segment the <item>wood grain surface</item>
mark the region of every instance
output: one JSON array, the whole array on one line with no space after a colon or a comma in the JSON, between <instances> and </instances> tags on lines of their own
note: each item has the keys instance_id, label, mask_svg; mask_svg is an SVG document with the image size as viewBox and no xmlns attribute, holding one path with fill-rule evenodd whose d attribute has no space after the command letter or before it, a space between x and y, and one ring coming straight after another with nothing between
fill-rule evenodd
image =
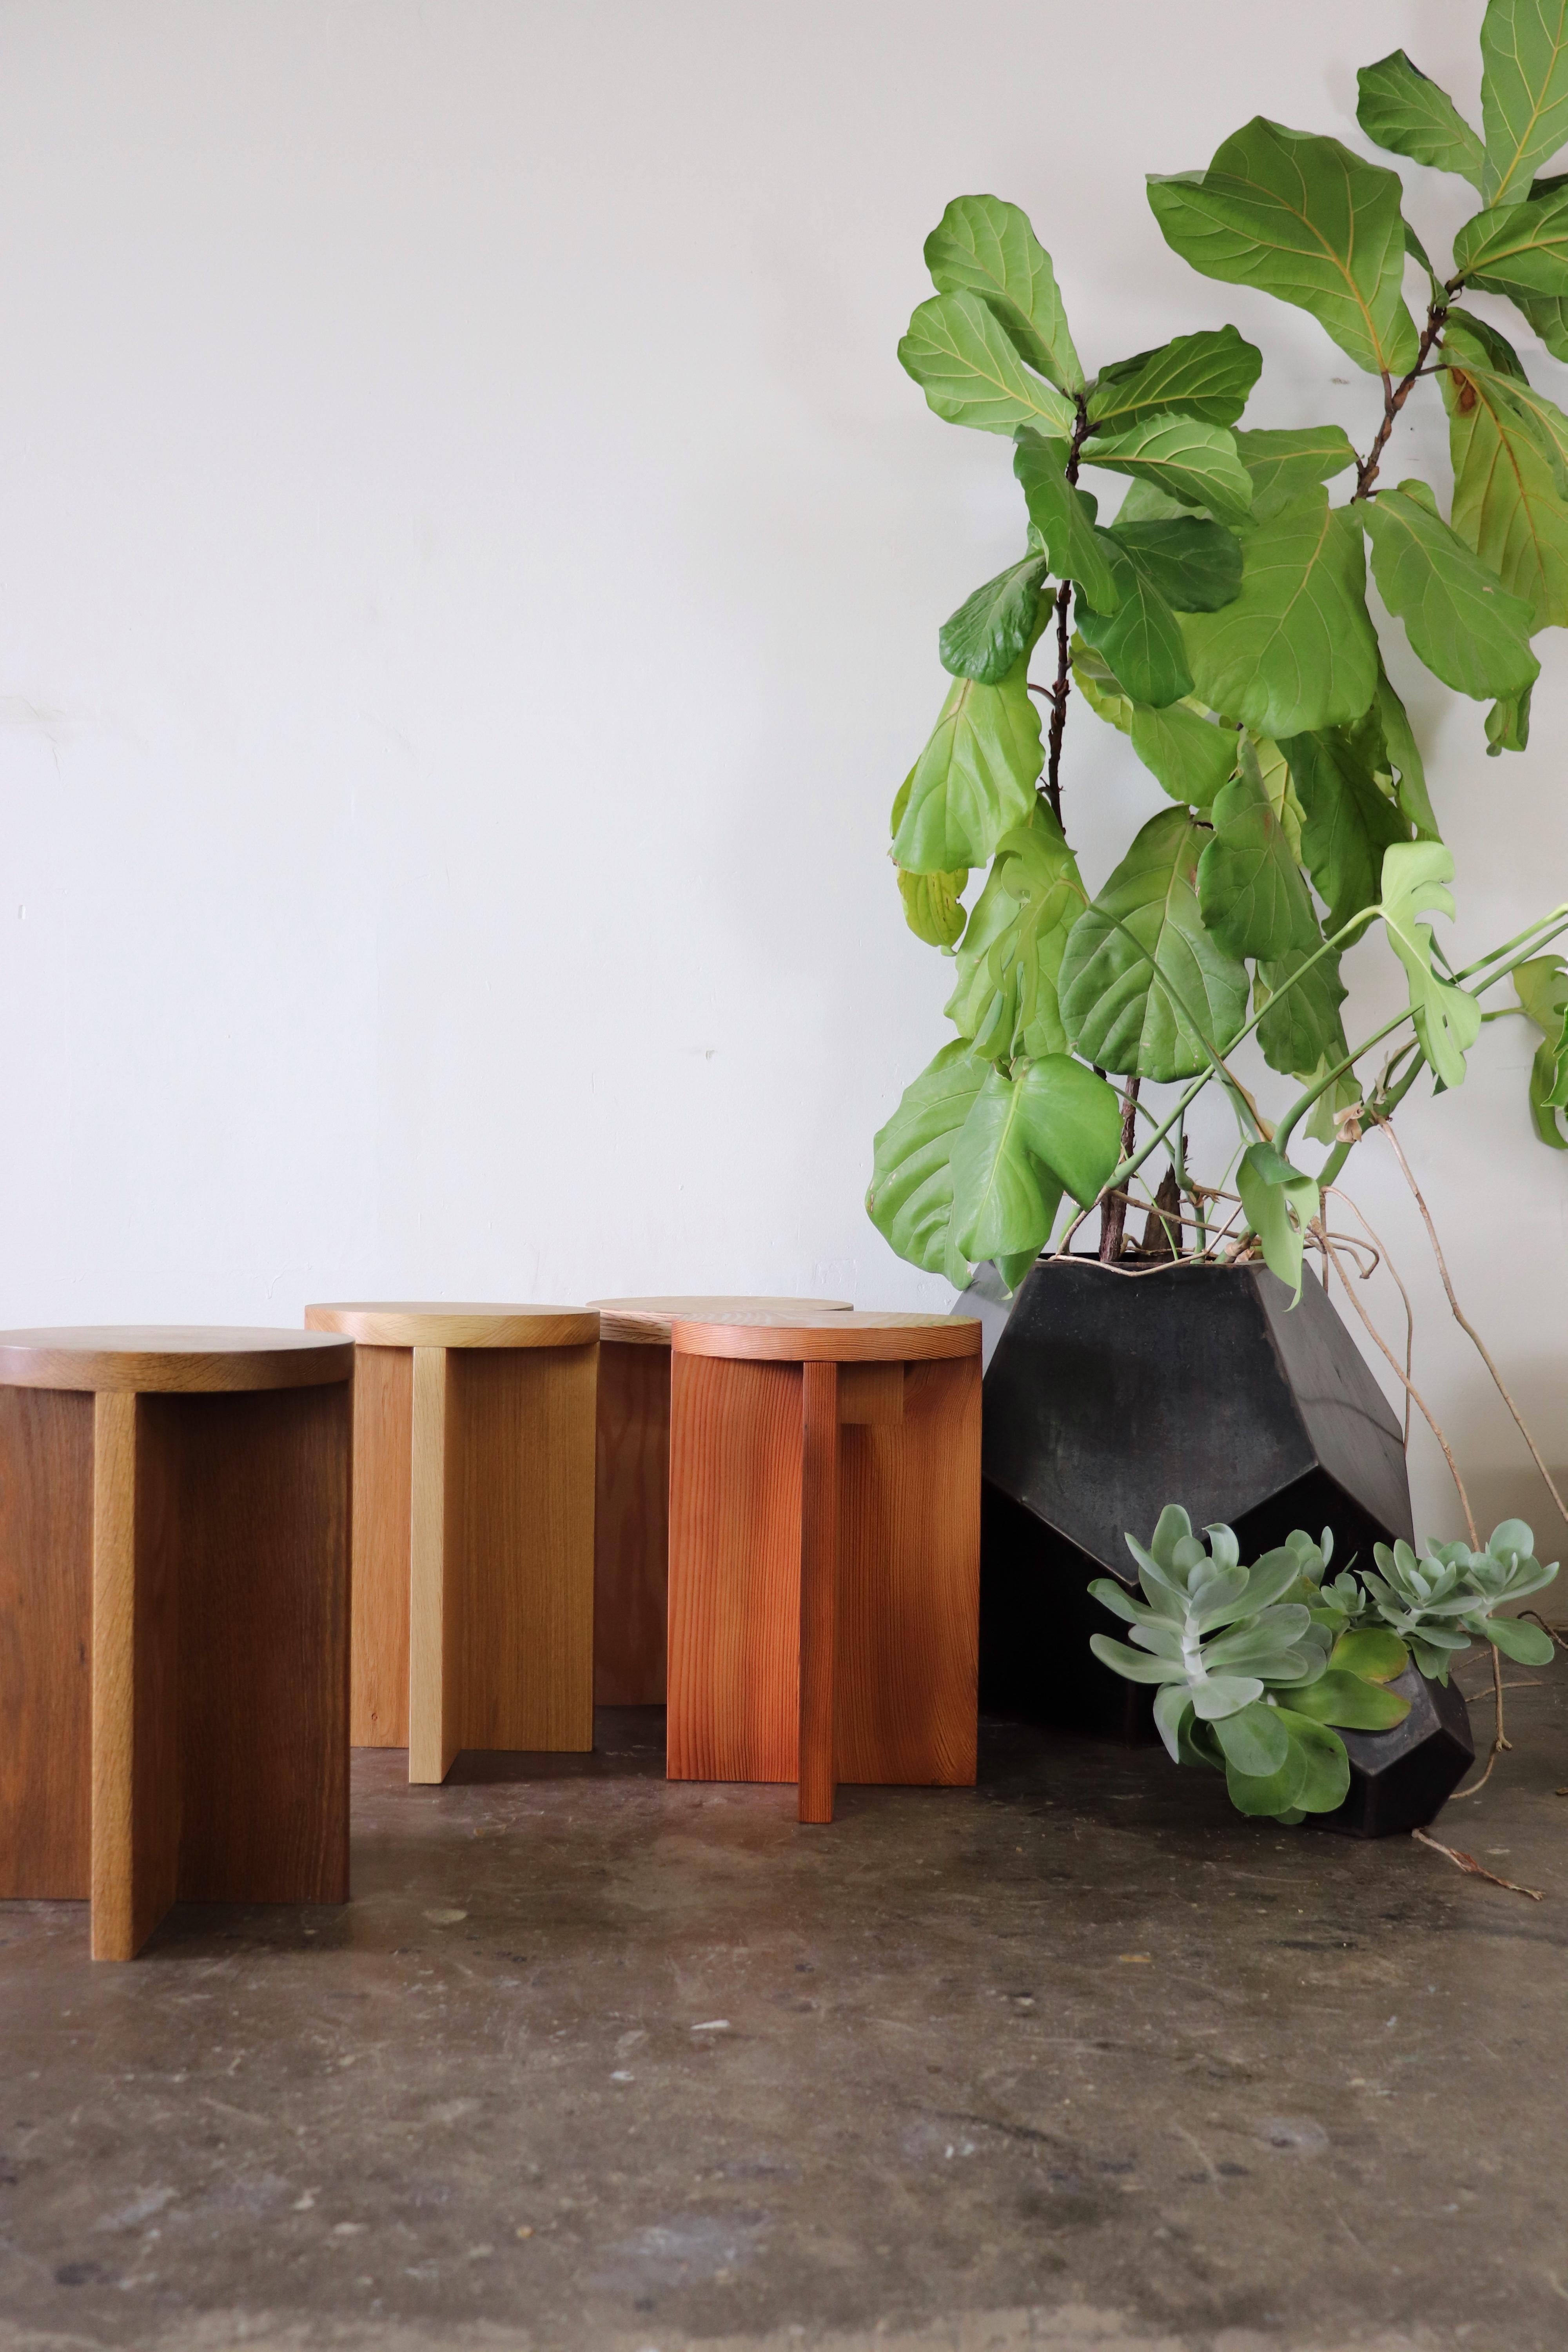
<instances>
[{"instance_id":1,"label":"wood grain surface","mask_svg":"<svg viewBox=\"0 0 1568 2352\"><path fill-rule=\"evenodd\" d=\"M799 1366L677 1353L672 1361L671 1394L667 1769L671 1780L794 1781L798 1754L803 1381Z\"/></svg>"},{"instance_id":2,"label":"wood grain surface","mask_svg":"<svg viewBox=\"0 0 1568 2352\"><path fill-rule=\"evenodd\" d=\"M316 1304L305 1308L306 1328L313 1331L342 1333L363 1346L526 1349L581 1346L599 1338L598 1314L584 1308L545 1305L389 1302Z\"/></svg>"},{"instance_id":3,"label":"wood grain surface","mask_svg":"<svg viewBox=\"0 0 1568 2352\"><path fill-rule=\"evenodd\" d=\"M179 1712L179 1579L165 1535L176 1510L161 1475L166 1466L147 1431L147 1405L134 1394L110 1391L95 1398L93 1616L91 1948L95 1960L132 1958L178 1895L182 1761Z\"/></svg>"},{"instance_id":4,"label":"wood grain surface","mask_svg":"<svg viewBox=\"0 0 1568 2352\"><path fill-rule=\"evenodd\" d=\"M601 1339L628 1345L668 1345L674 1319L703 1319L732 1310L791 1317L799 1312L851 1312L850 1301L743 1295L671 1295L655 1297L599 1299L587 1302L601 1314Z\"/></svg>"},{"instance_id":5,"label":"wood grain surface","mask_svg":"<svg viewBox=\"0 0 1568 2352\"><path fill-rule=\"evenodd\" d=\"M354 1381L351 1745L405 1748L408 1745L411 1462L413 1397L413 1350L369 1346L358 1350Z\"/></svg>"},{"instance_id":6,"label":"wood grain surface","mask_svg":"<svg viewBox=\"0 0 1568 2352\"><path fill-rule=\"evenodd\" d=\"M694 1327L679 1326L671 1364L668 1774L677 1779L802 1780L801 1819L830 1818L832 1782L967 1785L974 1779L977 1689L981 1368L977 1352L909 1362L901 1370L900 1417L847 1421L836 1402L837 1574L830 1586L835 1630L830 1673L825 1666L826 1578L824 1404L816 1382L834 1366L700 1355L679 1343ZM833 1685L831 1768L821 1762L822 1688Z\"/></svg>"},{"instance_id":7,"label":"wood grain surface","mask_svg":"<svg viewBox=\"0 0 1568 2352\"><path fill-rule=\"evenodd\" d=\"M349 1635L352 1391L337 1385L260 1396L142 1399L141 1470L148 1491L139 1519L139 1548L169 1560L178 1584L180 1779L179 1897L195 1902L342 1902L348 1898Z\"/></svg>"},{"instance_id":8,"label":"wood grain surface","mask_svg":"<svg viewBox=\"0 0 1568 2352\"><path fill-rule=\"evenodd\" d=\"M976 1318L867 1311L785 1318L738 1309L709 1319L675 1320L670 1341L675 1353L784 1361L910 1361L979 1355L981 1326Z\"/></svg>"},{"instance_id":9,"label":"wood grain surface","mask_svg":"<svg viewBox=\"0 0 1568 2352\"><path fill-rule=\"evenodd\" d=\"M64 1391L127 1392L211 1392L283 1389L347 1381L353 1373L353 1347L328 1335L291 1330L220 1327L84 1327L0 1332L0 1385Z\"/></svg>"},{"instance_id":10,"label":"wood grain surface","mask_svg":"<svg viewBox=\"0 0 1568 2352\"><path fill-rule=\"evenodd\" d=\"M89 1395L0 1389L0 1899L86 1899L90 1890L90 1790L93 1439L94 1404Z\"/></svg>"},{"instance_id":11,"label":"wood grain surface","mask_svg":"<svg viewBox=\"0 0 1568 2352\"><path fill-rule=\"evenodd\" d=\"M670 1351L668 1343L605 1338L601 1342L596 1411L595 1538L595 1701L603 1706L662 1706L666 1696Z\"/></svg>"},{"instance_id":12,"label":"wood grain surface","mask_svg":"<svg viewBox=\"0 0 1568 2352\"><path fill-rule=\"evenodd\" d=\"M838 1369L836 1363L808 1362L802 1366L802 1485L799 1644L798 1820L819 1825L832 1822L836 1783L835 1704L839 1533Z\"/></svg>"},{"instance_id":13,"label":"wood grain surface","mask_svg":"<svg viewBox=\"0 0 1568 2352\"><path fill-rule=\"evenodd\" d=\"M459 1748L584 1752L593 1748L594 1486L597 1342L551 1350L448 1352L447 1575L455 1606L455 1701Z\"/></svg>"},{"instance_id":14,"label":"wood grain surface","mask_svg":"<svg viewBox=\"0 0 1568 2352\"><path fill-rule=\"evenodd\" d=\"M443 1781L460 1747L458 1720L455 1632L458 1589L448 1573L453 1531L449 1478L448 1357L444 1347L413 1349L412 1439L409 1536L409 1653L408 1770L411 1782L428 1784ZM370 1638L384 1639L378 1629Z\"/></svg>"}]
</instances>

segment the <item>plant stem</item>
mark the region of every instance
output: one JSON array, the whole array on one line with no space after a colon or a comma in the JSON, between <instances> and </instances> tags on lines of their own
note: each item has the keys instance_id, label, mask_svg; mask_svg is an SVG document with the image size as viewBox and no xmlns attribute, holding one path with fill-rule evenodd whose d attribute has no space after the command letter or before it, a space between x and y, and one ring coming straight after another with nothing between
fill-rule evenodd
<instances>
[{"instance_id":1,"label":"plant stem","mask_svg":"<svg viewBox=\"0 0 1568 2352\"><path fill-rule=\"evenodd\" d=\"M1351 503L1371 497L1385 446L1396 419L1433 350L1438 346L1447 314L1447 300L1435 296L1429 309L1414 365L1396 387L1385 371L1382 376L1385 411L1366 458L1357 462L1357 484Z\"/></svg>"},{"instance_id":2,"label":"plant stem","mask_svg":"<svg viewBox=\"0 0 1568 2352\"><path fill-rule=\"evenodd\" d=\"M1062 580L1055 597L1055 624L1058 660L1056 679L1046 698L1051 702L1051 714L1047 734L1047 754L1044 791L1055 818L1061 824L1060 766L1067 705L1071 685L1069 631L1070 582ZM1080 394L1077 401L1077 413L1065 473L1068 486L1076 486L1079 466L1079 451L1089 428L1086 402Z\"/></svg>"},{"instance_id":3,"label":"plant stem","mask_svg":"<svg viewBox=\"0 0 1568 2352\"><path fill-rule=\"evenodd\" d=\"M1101 1229L1099 1255L1101 1263L1113 1264L1121 1255L1128 1198L1124 1186L1107 1192L1102 1201ZM1123 1098L1121 1131L1121 1152L1124 1161L1131 1152L1136 1132L1136 1118L1140 1081L1134 1075L1129 1077Z\"/></svg>"}]
</instances>

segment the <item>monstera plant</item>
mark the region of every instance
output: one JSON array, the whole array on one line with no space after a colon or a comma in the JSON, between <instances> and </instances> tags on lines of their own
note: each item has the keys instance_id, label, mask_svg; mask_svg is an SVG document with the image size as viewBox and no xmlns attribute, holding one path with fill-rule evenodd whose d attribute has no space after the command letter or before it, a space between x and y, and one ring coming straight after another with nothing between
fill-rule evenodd
<instances>
[{"instance_id":1,"label":"monstera plant","mask_svg":"<svg viewBox=\"0 0 1568 2352\"><path fill-rule=\"evenodd\" d=\"M1525 751L1540 630L1568 624L1568 415L1533 384L1512 341L1463 298L1501 295L1552 355L1568 361L1568 174L1545 170L1568 140L1568 4L1492 0L1485 12L1480 129L1400 51L1361 72L1358 121L1373 142L1471 183L1478 202L1444 265L1404 216L1401 179L1338 142L1257 118L1222 143L1207 168L1149 180L1153 217L1172 250L1206 278L1256 288L1306 310L1367 381L1366 428L1357 446L1336 423L1251 430L1241 423L1264 356L1231 325L1203 329L1089 371L1077 353L1050 258L1019 208L988 194L955 198L924 247L936 292L915 310L899 356L942 419L1007 438L1019 495L1019 556L947 619L937 642L951 683L934 729L892 804L892 856L910 927L954 959L951 1038L910 1085L877 1140L868 1213L900 1255L961 1285L973 1262L994 1258L1011 1285L1078 1208L1101 1203L1100 1255L1121 1255L1129 1185L1152 1160L1164 1171L1155 1202L1205 1242L1226 1171L1188 1167L1184 1122L1200 1092L1217 1087L1235 1110L1237 1214L1272 1267L1299 1289L1304 1237L1366 1118L1387 1118L1423 1073L1450 1091L1494 1010L1521 1011L1542 1032L1530 1089L1542 1139L1568 1149L1568 967L1550 950L1568 908L1455 968L1432 920L1455 915L1454 864L1366 594L1367 562L1384 611L1441 686L1475 702L1489 754ZM1072 850L1069 727L1110 726L1165 797L1103 881L1086 881ZM1452 478L1388 478L1389 436L1411 399L1442 401ZM1404 1002L1394 1019L1352 1020L1344 958L1373 932L1404 968ZM1251 1037L1278 1087L1244 1077L1236 1052ZM1315 1174L1291 1156L1301 1133L1328 1148Z\"/></svg>"}]
</instances>

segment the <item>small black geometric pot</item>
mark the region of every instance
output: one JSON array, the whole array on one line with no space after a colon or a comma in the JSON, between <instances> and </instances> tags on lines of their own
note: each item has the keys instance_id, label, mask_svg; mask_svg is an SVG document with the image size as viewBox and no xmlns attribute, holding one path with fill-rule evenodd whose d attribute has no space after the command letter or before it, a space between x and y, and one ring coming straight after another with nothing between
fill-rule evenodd
<instances>
[{"instance_id":1,"label":"small black geometric pot","mask_svg":"<svg viewBox=\"0 0 1568 2352\"><path fill-rule=\"evenodd\" d=\"M1413 1664L1389 1686L1411 1701L1411 1711L1403 1723L1384 1732L1340 1731L1351 1761L1351 1789L1344 1802L1334 1813L1307 1816L1314 1825L1365 1839L1386 1836L1429 1825L1475 1760L1475 1746L1465 1699L1451 1681L1447 1687L1426 1680Z\"/></svg>"}]
</instances>

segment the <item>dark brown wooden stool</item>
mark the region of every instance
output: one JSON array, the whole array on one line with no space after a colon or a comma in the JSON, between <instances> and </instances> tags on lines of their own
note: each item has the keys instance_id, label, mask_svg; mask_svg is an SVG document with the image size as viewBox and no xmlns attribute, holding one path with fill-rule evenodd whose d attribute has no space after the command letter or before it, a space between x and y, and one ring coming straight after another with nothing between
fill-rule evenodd
<instances>
[{"instance_id":1,"label":"dark brown wooden stool","mask_svg":"<svg viewBox=\"0 0 1568 2352\"><path fill-rule=\"evenodd\" d=\"M0 1332L0 1897L90 1899L93 1958L131 1959L175 1902L343 1902L348 1896L348 1677L353 1345L343 1340L271 1329L93 1328Z\"/></svg>"}]
</instances>

